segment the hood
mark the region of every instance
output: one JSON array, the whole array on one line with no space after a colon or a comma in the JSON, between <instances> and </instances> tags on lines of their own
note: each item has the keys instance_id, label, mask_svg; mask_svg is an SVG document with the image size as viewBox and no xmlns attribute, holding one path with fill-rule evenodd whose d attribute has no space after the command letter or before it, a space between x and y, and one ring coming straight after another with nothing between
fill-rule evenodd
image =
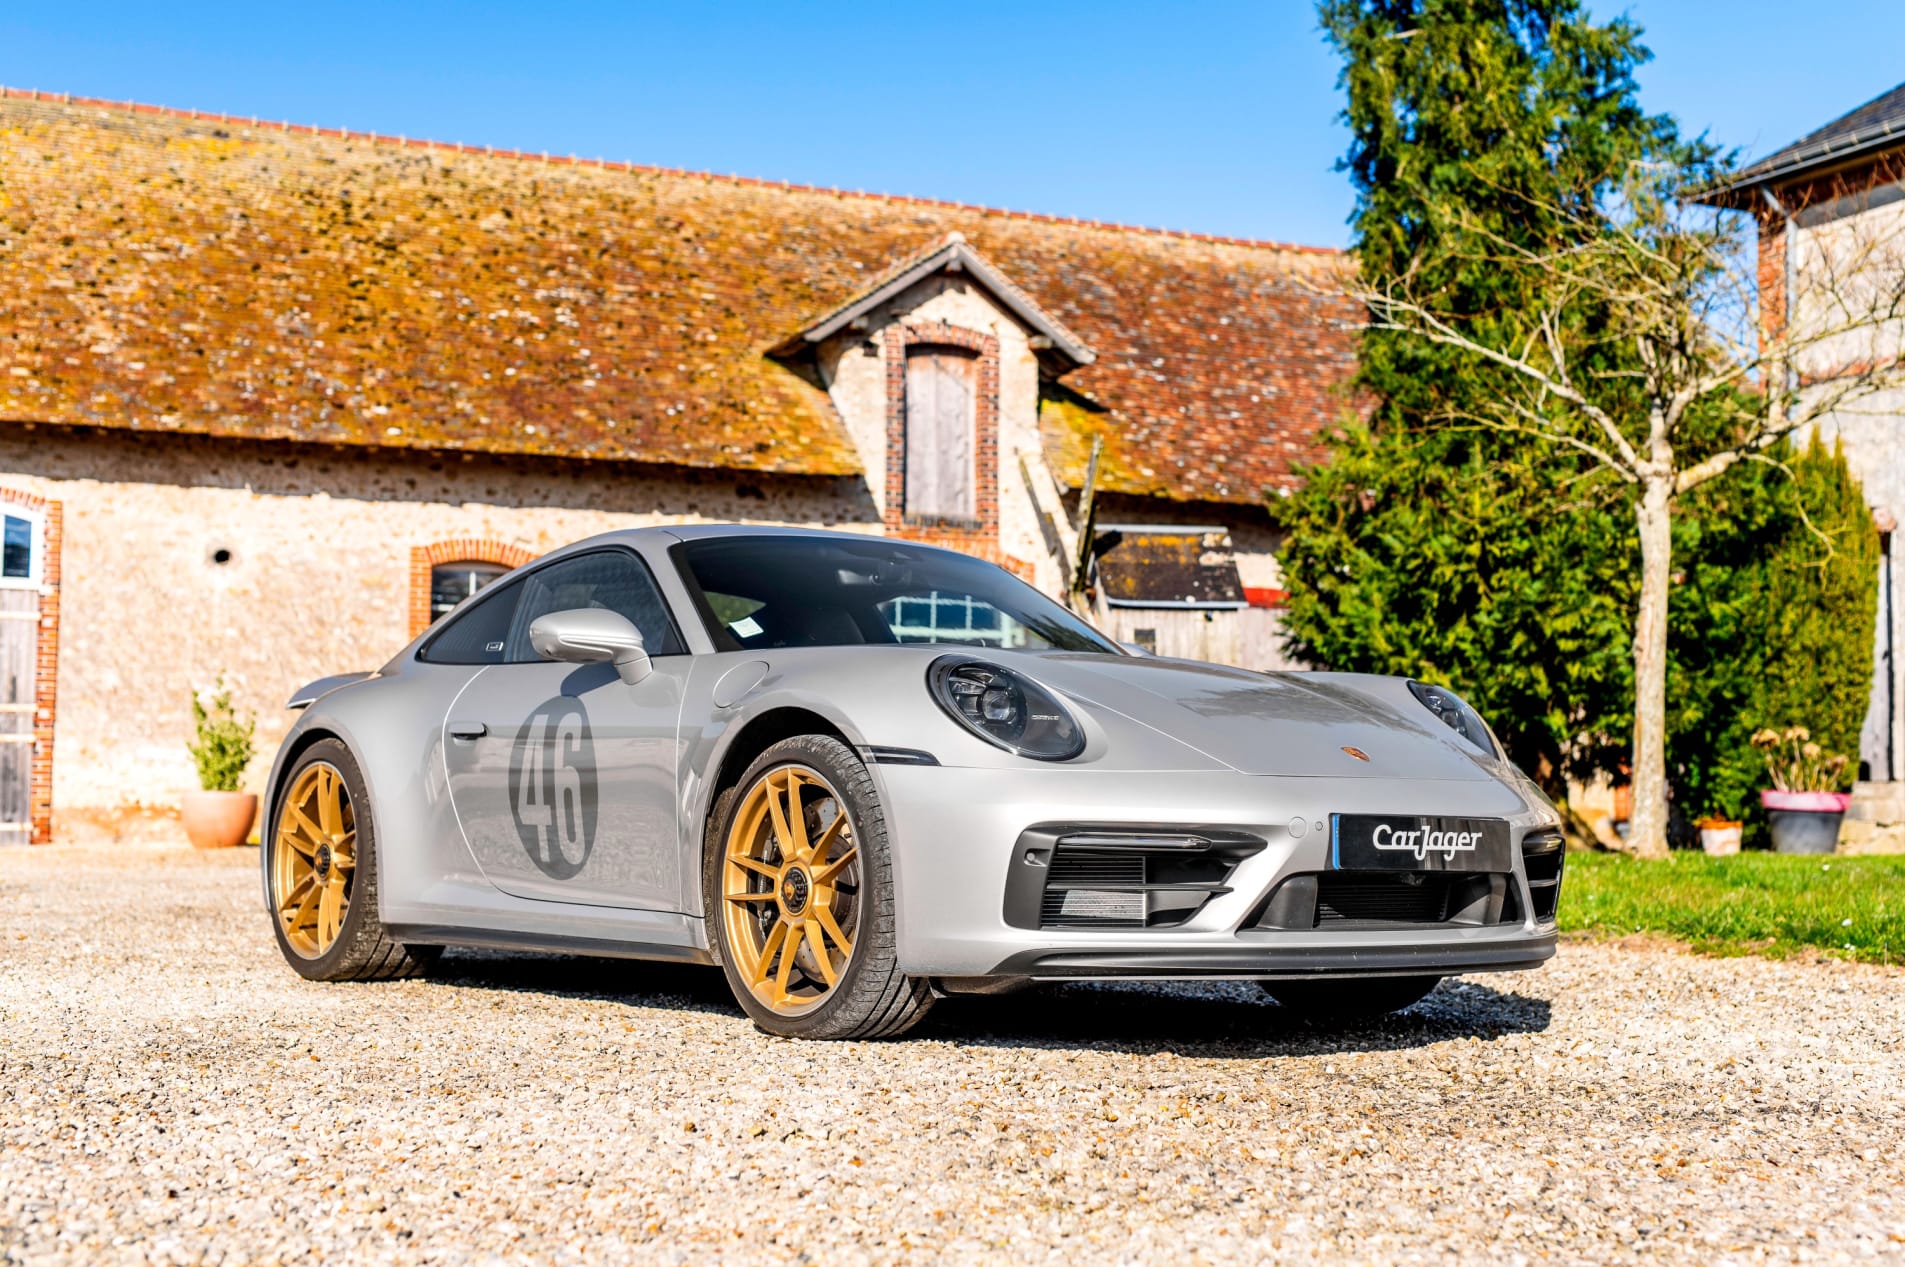
<instances>
[{"instance_id":1,"label":"hood","mask_svg":"<svg viewBox=\"0 0 1905 1267\"><path fill-rule=\"evenodd\" d=\"M1495 778L1479 762L1484 758L1419 705L1400 708L1332 679L1303 674L1266 674L1188 661L1061 654L1042 656L1032 673L1042 682L1086 704L1123 714L1243 773L1274 776L1486 781ZM1367 762L1348 755L1345 746L1364 752Z\"/></svg>"}]
</instances>

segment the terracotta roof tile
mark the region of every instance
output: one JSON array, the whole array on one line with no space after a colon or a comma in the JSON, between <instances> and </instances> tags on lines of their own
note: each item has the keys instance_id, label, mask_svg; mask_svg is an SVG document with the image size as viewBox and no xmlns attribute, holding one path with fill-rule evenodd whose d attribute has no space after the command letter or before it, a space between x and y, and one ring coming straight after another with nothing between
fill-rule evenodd
<instances>
[{"instance_id":1,"label":"terracotta roof tile","mask_svg":"<svg viewBox=\"0 0 1905 1267\"><path fill-rule=\"evenodd\" d=\"M1354 338L1339 327L1350 311L1328 286L1343 258L1332 252L1129 229L912 199L836 193L759 181L537 157L10 93L0 100L0 416L14 419L347 443L476 449L816 474L855 474L861 466L825 392L765 353L896 263L958 231L1031 298L1090 344L1099 360L1064 377L1076 397L1046 407L1044 435L1062 478L1078 483L1093 431L1107 432L1106 487L1192 500L1252 501L1288 479L1291 460L1317 456L1316 432L1345 407L1337 388L1350 372Z\"/></svg>"}]
</instances>

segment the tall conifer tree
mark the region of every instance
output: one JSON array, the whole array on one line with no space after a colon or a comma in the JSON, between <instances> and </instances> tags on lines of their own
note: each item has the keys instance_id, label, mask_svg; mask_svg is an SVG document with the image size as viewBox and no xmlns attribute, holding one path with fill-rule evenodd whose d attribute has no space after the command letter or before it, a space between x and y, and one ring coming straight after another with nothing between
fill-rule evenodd
<instances>
[{"instance_id":1,"label":"tall conifer tree","mask_svg":"<svg viewBox=\"0 0 1905 1267\"><path fill-rule=\"evenodd\" d=\"M1298 654L1335 667L1426 675L1455 685L1491 718L1517 762L1557 791L1564 777L1611 765L1624 745L1632 690L1633 526L1613 479L1560 451L1468 425L1485 394L1501 390L1503 371L1471 355L1374 329L1361 340L1358 387L1375 402L1369 422L1342 436L1332 462L1275 511L1292 536L1282 558L1293 596L1287 626ZM1556 211L1593 204L1637 161L1693 161L1702 152L1681 142L1672 120L1640 110L1632 72L1647 57L1630 22L1593 23L1577 0L1327 0L1319 7L1324 31L1343 55L1351 149L1342 164L1357 189L1353 254L1364 283L1384 281L1406 268L1467 312L1488 314L1497 338L1518 339L1528 310L1514 274L1485 266L1453 240L1438 209L1457 202L1504 239L1537 251L1564 244L1574 222Z\"/></svg>"}]
</instances>

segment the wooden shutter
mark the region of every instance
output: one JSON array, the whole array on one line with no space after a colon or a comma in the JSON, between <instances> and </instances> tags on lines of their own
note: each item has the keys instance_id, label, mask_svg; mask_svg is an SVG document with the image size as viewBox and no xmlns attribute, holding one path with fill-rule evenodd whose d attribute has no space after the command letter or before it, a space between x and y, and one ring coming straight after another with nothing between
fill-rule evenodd
<instances>
[{"instance_id":1,"label":"wooden shutter","mask_svg":"<svg viewBox=\"0 0 1905 1267\"><path fill-rule=\"evenodd\" d=\"M976 519L975 454L977 359L972 355L955 349L923 348L909 352L907 362L905 481L905 512L908 516L968 520Z\"/></svg>"},{"instance_id":2,"label":"wooden shutter","mask_svg":"<svg viewBox=\"0 0 1905 1267\"><path fill-rule=\"evenodd\" d=\"M36 657L40 598L35 590L20 588L0 589L0 844L27 842L31 836L31 785L35 739Z\"/></svg>"}]
</instances>

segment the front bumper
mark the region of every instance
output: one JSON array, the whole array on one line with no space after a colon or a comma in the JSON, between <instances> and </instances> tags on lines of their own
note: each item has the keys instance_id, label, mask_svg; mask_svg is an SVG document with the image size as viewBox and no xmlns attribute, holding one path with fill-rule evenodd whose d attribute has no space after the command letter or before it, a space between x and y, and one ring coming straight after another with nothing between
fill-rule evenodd
<instances>
[{"instance_id":1,"label":"front bumper","mask_svg":"<svg viewBox=\"0 0 1905 1267\"><path fill-rule=\"evenodd\" d=\"M1493 942L1452 944L1438 938L1402 945L1371 947L1344 945L1296 947L1250 943L1241 946L1162 950L1152 947L1109 951L1029 950L1007 959L987 974L1048 980L1156 978L1191 979L1242 977L1255 979L1443 975L1536 968L1553 956L1557 937L1552 928L1531 933L1521 930Z\"/></svg>"},{"instance_id":2,"label":"front bumper","mask_svg":"<svg viewBox=\"0 0 1905 1267\"><path fill-rule=\"evenodd\" d=\"M1516 923L1479 925L1391 925L1293 929L1258 927L1268 897L1286 877L1327 870L1329 815L1340 812L1447 815L1506 818L1515 839L1552 818L1508 785L1494 780L1297 779L1218 772L1103 772L1059 766L1016 770L874 765L883 796L894 863L900 967L911 976L955 978L1253 978L1452 974L1533 968L1554 954L1554 927L1536 923L1518 848L1515 852ZM1025 829L1046 823L1180 824L1245 832L1267 843L1237 863L1220 892L1177 927L1090 929L1014 926L1005 913L1008 876Z\"/></svg>"}]
</instances>

